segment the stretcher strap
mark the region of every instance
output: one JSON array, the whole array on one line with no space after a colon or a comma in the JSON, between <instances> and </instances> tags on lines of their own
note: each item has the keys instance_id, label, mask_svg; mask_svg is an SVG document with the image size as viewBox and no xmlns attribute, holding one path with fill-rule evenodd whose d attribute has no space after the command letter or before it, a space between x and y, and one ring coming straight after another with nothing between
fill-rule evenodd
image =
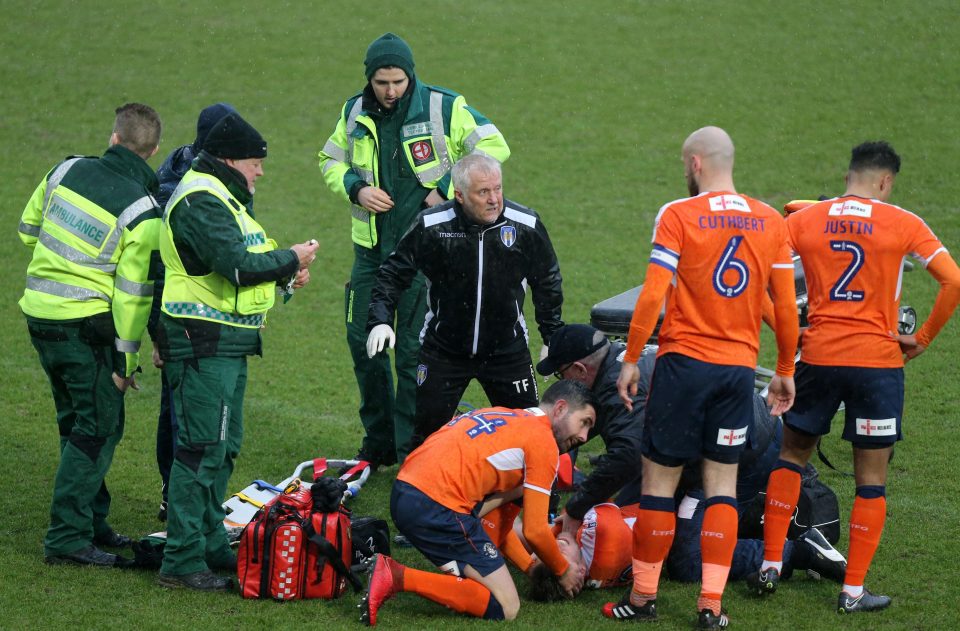
<instances>
[{"instance_id":1,"label":"stretcher strap","mask_svg":"<svg viewBox=\"0 0 960 631\"><path fill-rule=\"evenodd\" d=\"M346 471L339 479L346 481L355 474L361 471L366 467L371 466L369 462L360 460L356 465Z\"/></svg>"},{"instance_id":2,"label":"stretcher strap","mask_svg":"<svg viewBox=\"0 0 960 631\"><path fill-rule=\"evenodd\" d=\"M250 504L258 508L262 508L264 505L264 503L254 499L241 492L237 492L232 496L238 498L242 501Z\"/></svg>"},{"instance_id":3,"label":"stretcher strap","mask_svg":"<svg viewBox=\"0 0 960 631\"><path fill-rule=\"evenodd\" d=\"M314 482L318 481L323 475L327 469L327 462L326 458L317 458L313 460L313 478Z\"/></svg>"}]
</instances>

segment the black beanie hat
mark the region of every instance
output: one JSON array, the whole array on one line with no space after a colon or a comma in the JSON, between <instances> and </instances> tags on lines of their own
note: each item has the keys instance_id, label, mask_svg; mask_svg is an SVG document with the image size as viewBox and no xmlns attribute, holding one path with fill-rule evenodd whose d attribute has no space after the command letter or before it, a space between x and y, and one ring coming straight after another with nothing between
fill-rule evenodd
<instances>
[{"instance_id":1,"label":"black beanie hat","mask_svg":"<svg viewBox=\"0 0 960 631\"><path fill-rule=\"evenodd\" d=\"M244 120L238 113L234 112L225 116L215 123L208 133L202 148L212 155L219 158L230 159L264 158L267 154L267 143L257 130Z\"/></svg>"},{"instance_id":2,"label":"black beanie hat","mask_svg":"<svg viewBox=\"0 0 960 631\"><path fill-rule=\"evenodd\" d=\"M368 48L364 62L366 78L369 80L378 69L388 66L395 66L401 68L409 78L413 78L414 61L412 52L409 46L403 39L396 35L388 32L372 42Z\"/></svg>"},{"instance_id":3,"label":"black beanie hat","mask_svg":"<svg viewBox=\"0 0 960 631\"><path fill-rule=\"evenodd\" d=\"M193 145L194 152L197 153L203 148L203 143L213 125L228 114L237 112L235 108L229 104L221 102L207 107L202 110L197 121L197 135Z\"/></svg>"}]
</instances>

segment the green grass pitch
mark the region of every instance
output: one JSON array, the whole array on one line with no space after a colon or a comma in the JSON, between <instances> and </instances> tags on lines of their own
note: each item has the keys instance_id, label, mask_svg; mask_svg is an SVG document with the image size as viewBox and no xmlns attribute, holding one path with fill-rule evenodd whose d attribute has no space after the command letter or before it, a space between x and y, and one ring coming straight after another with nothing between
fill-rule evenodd
<instances>
[{"instance_id":1,"label":"green grass pitch","mask_svg":"<svg viewBox=\"0 0 960 631\"><path fill-rule=\"evenodd\" d=\"M506 195L538 210L552 235L564 275L566 322L587 322L592 304L642 282L654 214L662 203L685 195L679 148L687 133L709 123L727 128L738 147L735 179L742 191L779 206L789 199L839 193L850 147L866 139L887 138L905 159L892 201L922 214L949 248L960 248L960 221L956 219L957 104L960 100L960 26L954 1L813 2L656 0L419 2L137 2L0 0L0 156L2 217L0 371L0 628L356 628L356 598L279 604L160 589L151 574L45 566L41 554L58 451L52 401L17 305L29 255L15 234L20 212L45 171L67 154L100 154L106 146L114 107L128 101L144 101L159 110L166 128L154 168L173 147L192 141L197 113L210 102L229 101L266 136L271 150L257 194L258 217L282 245L317 237L322 246L310 286L272 313L265 337L265 358L251 360L244 448L230 488L237 491L255 478L279 481L297 462L315 455L351 457L358 444L357 396L343 333L343 288L352 261L348 210L325 189L315 156L333 128L342 102L363 85L363 55L369 41L389 29L410 41L421 79L459 91L502 129L514 153L505 168ZM954 427L960 405L957 326L950 322L927 354L907 367L906 435L890 468L887 528L867 583L895 600L887 612L841 619L834 613L836 586L801 579L785 584L775 598L761 602L748 597L742 585L729 585L725 602L738 629L941 629L953 627L958 592L949 570L960 553ZM108 479L113 496L113 525L124 534L155 531L160 482L153 456L159 373L145 366L141 391L127 396L127 429ZM515 629L613 629L599 614L600 604L621 594L592 592L560 605L523 604ZM384 629L487 627L406 594L384 607L379 622ZM691 627L696 585L663 584L660 629ZM392 469L373 478L352 506L357 514L386 516ZM928 314L937 285L922 271L906 275L903 294L923 318ZM839 492L845 525L854 490L849 480L822 469L822 477ZM846 468L850 465L849 448L831 435L825 449ZM410 550L399 550L400 560L426 569L426 561ZM772 337L764 336L763 362L770 366ZM482 405L482 393L473 387L465 399Z\"/></svg>"}]
</instances>

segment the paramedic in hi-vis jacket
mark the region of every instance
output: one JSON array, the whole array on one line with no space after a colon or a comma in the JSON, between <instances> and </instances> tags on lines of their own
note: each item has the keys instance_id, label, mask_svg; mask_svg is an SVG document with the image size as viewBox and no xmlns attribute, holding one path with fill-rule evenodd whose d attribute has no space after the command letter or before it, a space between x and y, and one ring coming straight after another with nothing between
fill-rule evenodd
<instances>
[{"instance_id":1,"label":"paramedic in hi-vis jacket","mask_svg":"<svg viewBox=\"0 0 960 631\"><path fill-rule=\"evenodd\" d=\"M235 112L220 119L209 131L201 152L172 195L164 212L160 248L166 271L157 341L172 392L178 425L178 444L170 475L167 539L158 584L209 591L230 589L232 580L212 574L211 569L236 571L236 557L230 549L223 521L222 503L243 435L243 399L247 377L247 355L261 355L260 330L275 299L278 281L296 289L309 282L308 268L318 247L314 240L279 250L251 212L255 181L263 174L262 163L268 148L261 134Z\"/></svg>"},{"instance_id":2,"label":"paramedic in hi-vis jacket","mask_svg":"<svg viewBox=\"0 0 960 631\"><path fill-rule=\"evenodd\" d=\"M499 129L455 92L423 83L415 76L413 55L405 40L389 32L370 44L364 61L367 86L344 103L338 123L319 155L324 180L332 192L350 205L354 261L345 298L347 340L360 393L360 419L365 431L358 456L376 466L391 465L406 458L415 408L417 360L420 332L424 325L427 292L423 277L418 275L400 298L395 319L397 384L395 389L388 355L384 353L371 358L365 352L368 305L378 269L422 210L454 198L450 167L470 152L483 153L503 163L511 153Z\"/></svg>"},{"instance_id":3,"label":"paramedic in hi-vis jacket","mask_svg":"<svg viewBox=\"0 0 960 631\"><path fill-rule=\"evenodd\" d=\"M55 478L49 528L43 543L46 562L102 566L124 566L130 561L96 546L123 547L131 540L113 531L107 521L110 504L105 478L124 427L123 397L138 368L140 341L149 315L153 286L151 259L155 261L161 216L153 196L157 191L157 180L146 160L157 152L162 124L156 112L146 105L131 103L118 108L108 150L100 157L70 157L53 168L35 190L22 214L19 229L21 240L34 251L27 272L25 292L19 303L26 319L33 346L49 379L56 409L60 440L60 461Z\"/></svg>"}]
</instances>

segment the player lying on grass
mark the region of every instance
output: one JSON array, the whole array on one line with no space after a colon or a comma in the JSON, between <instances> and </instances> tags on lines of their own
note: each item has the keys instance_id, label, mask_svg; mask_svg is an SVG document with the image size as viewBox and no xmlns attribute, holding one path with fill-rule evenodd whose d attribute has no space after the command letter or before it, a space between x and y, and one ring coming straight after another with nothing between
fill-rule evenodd
<instances>
[{"instance_id":1,"label":"player lying on grass","mask_svg":"<svg viewBox=\"0 0 960 631\"><path fill-rule=\"evenodd\" d=\"M555 526L554 530L560 550L571 566L583 566L586 587L597 588L624 586L632 582L632 564L631 557L632 529L639 511L638 503L621 507L611 503L603 503L588 509L576 534L571 534ZM545 566L537 561L523 541L519 504L510 501L485 514L482 521L491 539L512 563L531 577L530 599L550 602L565 597L558 583ZM685 495L678 508L676 536L665 563L667 576L673 580L683 582L701 581L701 558L699 537L703 519L703 490L692 489ZM790 577L794 571L805 570L813 578L825 578L842 583L846 566L845 559L816 528L811 528L792 541L787 541L784 550L784 577ZM731 580L740 580L759 570L763 556L763 541L759 539L738 539L734 552L730 573Z\"/></svg>"}]
</instances>

